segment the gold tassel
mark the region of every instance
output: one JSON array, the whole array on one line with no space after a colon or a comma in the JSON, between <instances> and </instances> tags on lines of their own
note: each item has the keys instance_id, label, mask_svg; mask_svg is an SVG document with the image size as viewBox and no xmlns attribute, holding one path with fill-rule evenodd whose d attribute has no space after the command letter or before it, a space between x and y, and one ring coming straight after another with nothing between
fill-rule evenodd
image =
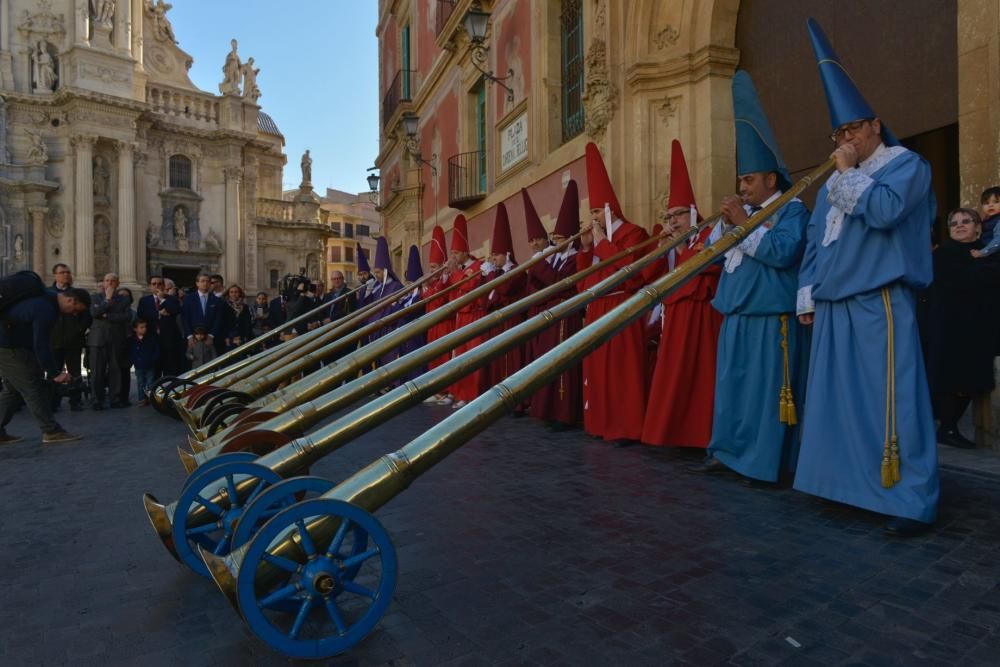
<instances>
[{"instance_id":1,"label":"gold tassel","mask_svg":"<svg viewBox=\"0 0 1000 667\"><path fill-rule=\"evenodd\" d=\"M781 341L780 345L783 351L783 384L780 391L779 404L779 422L792 426L798 423L792 390L790 384L790 377L788 327L788 315L781 315Z\"/></svg>"},{"instance_id":2,"label":"gold tassel","mask_svg":"<svg viewBox=\"0 0 1000 667\"><path fill-rule=\"evenodd\" d=\"M901 478L900 473L900 465L898 439L895 435L891 438L890 465L893 483L899 482Z\"/></svg>"},{"instance_id":3,"label":"gold tassel","mask_svg":"<svg viewBox=\"0 0 1000 667\"><path fill-rule=\"evenodd\" d=\"M881 463L881 484L883 488L891 488L894 483L892 478L892 474L890 462L889 447L888 441L886 442Z\"/></svg>"},{"instance_id":4,"label":"gold tassel","mask_svg":"<svg viewBox=\"0 0 1000 667\"><path fill-rule=\"evenodd\" d=\"M891 488L901 480L900 469L899 444L896 429L895 380L894 323L891 302L891 297L888 288L882 287L882 294L883 302L886 314L887 328L887 359L886 392L885 437L881 467L881 483L884 488Z\"/></svg>"}]
</instances>

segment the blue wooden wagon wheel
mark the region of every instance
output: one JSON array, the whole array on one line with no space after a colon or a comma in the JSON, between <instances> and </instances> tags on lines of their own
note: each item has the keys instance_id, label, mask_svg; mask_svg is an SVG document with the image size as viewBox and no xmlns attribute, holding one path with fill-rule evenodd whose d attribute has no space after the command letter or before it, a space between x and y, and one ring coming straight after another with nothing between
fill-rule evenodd
<instances>
[{"instance_id":1,"label":"blue wooden wagon wheel","mask_svg":"<svg viewBox=\"0 0 1000 667\"><path fill-rule=\"evenodd\" d=\"M332 489L336 485L333 481L315 476L300 476L287 479L264 490L246 509L234 527L231 549L235 549L248 542L259 529L273 516L297 503L306 499L307 494L321 495ZM229 453L221 456L231 456Z\"/></svg>"},{"instance_id":2,"label":"blue wooden wagon wheel","mask_svg":"<svg viewBox=\"0 0 1000 667\"><path fill-rule=\"evenodd\" d=\"M281 481L281 477L269 468L247 461L246 457L257 458L251 454L236 454L245 460L228 459L220 463L214 460L195 470L189 477L174 510L172 527L174 546L180 560L201 576L209 578L209 573L197 550L197 546L216 555L228 554L235 524L247 506L268 487ZM201 509L206 517L195 524L191 522L191 511ZM250 486L241 499L237 486ZM226 499L215 503L212 498L221 494Z\"/></svg>"},{"instance_id":3,"label":"blue wooden wagon wheel","mask_svg":"<svg viewBox=\"0 0 1000 667\"><path fill-rule=\"evenodd\" d=\"M241 613L253 632L275 650L292 657L316 659L326 658L350 649L367 636L385 613L394 592L398 573L395 550L387 532L374 516L344 501L320 498L299 503L277 514L261 528L248 545L237 576L237 603ZM334 518L341 523L327 545L315 540L305 525L314 518ZM274 553L290 530L297 533L303 553L299 561ZM275 584L259 587L256 576L258 567L265 563L277 574ZM349 544L358 534L358 528L364 533L363 550ZM289 606L295 609L293 614L283 613Z\"/></svg>"}]
</instances>

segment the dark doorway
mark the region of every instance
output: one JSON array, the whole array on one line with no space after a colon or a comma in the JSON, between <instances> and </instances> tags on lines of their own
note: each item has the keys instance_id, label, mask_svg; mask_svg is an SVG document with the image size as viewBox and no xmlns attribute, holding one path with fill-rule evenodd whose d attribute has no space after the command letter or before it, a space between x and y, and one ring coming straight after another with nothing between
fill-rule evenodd
<instances>
[{"instance_id":1,"label":"dark doorway","mask_svg":"<svg viewBox=\"0 0 1000 667\"><path fill-rule=\"evenodd\" d=\"M932 172L932 187L937 203L937 210L935 220L935 228L940 238L947 238L947 229L944 225L947 213L960 205L959 160L958 150L959 146L957 123L919 134L900 140L903 145L924 157L930 164Z\"/></svg>"},{"instance_id":2,"label":"dark doorway","mask_svg":"<svg viewBox=\"0 0 1000 667\"><path fill-rule=\"evenodd\" d=\"M194 287L198 274L202 272L201 268L179 267L163 267L162 272L163 277L173 280L178 287L186 291L190 291Z\"/></svg>"}]
</instances>

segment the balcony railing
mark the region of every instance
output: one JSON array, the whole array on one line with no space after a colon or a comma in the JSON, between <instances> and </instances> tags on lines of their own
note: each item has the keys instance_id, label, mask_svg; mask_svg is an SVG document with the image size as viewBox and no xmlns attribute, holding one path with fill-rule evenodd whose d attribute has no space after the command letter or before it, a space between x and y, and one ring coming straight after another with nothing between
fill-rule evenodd
<instances>
[{"instance_id":1,"label":"balcony railing","mask_svg":"<svg viewBox=\"0 0 1000 667\"><path fill-rule=\"evenodd\" d=\"M438 0L436 23L436 34L440 35L456 7L456 0Z\"/></svg>"},{"instance_id":2,"label":"balcony railing","mask_svg":"<svg viewBox=\"0 0 1000 667\"><path fill-rule=\"evenodd\" d=\"M399 107L402 102L409 102L412 98L412 70L399 70L391 82L383 99L383 128L385 128Z\"/></svg>"},{"instance_id":3,"label":"balcony railing","mask_svg":"<svg viewBox=\"0 0 1000 667\"><path fill-rule=\"evenodd\" d=\"M257 216L264 219L288 222L293 221L294 215L294 203L282 200L265 198L257 198L256 205Z\"/></svg>"},{"instance_id":4,"label":"balcony railing","mask_svg":"<svg viewBox=\"0 0 1000 667\"><path fill-rule=\"evenodd\" d=\"M452 156L448 161L449 183L449 205L453 208L464 209L483 199L486 195L486 156L485 151L475 151Z\"/></svg>"},{"instance_id":5,"label":"balcony railing","mask_svg":"<svg viewBox=\"0 0 1000 667\"><path fill-rule=\"evenodd\" d=\"M219 121L219 104L218 99L209 94L173 88L167 86L150 84L146 88L146 99L155 113L161 114L203 125L217 126Z\"/></svg>"}]
</instances>

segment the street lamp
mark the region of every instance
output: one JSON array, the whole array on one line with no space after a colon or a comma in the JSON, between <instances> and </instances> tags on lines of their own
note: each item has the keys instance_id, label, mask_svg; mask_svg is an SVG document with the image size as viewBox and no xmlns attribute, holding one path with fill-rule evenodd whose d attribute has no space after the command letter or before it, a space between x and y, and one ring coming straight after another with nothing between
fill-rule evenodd
<instances>
[{"instance_id":1,"label":"street lamp","mask_svg":"<svg viewBox=\"0 0 1000 667\"><path fill-rule=\"evenodd\" d=\"M378 183L381 179L379 175L373 172L374 169L378 169L378 167L373 167L367 171L369 171L368 178L368 188L370 191L368 194L368 200L377 206L379 198Z\"/></svg>"},{"instance_id":2,"label":"street lamp","mask_svg":"<svg viewBox=\"0 0 1000 667\"><path fill-rule=\"evenodd\" d=\"M418 164L427 164L431 169L432 174L436 176L436 168L434 164L437 157L436 153L432 154L430 161L423 159L420 146L417 139L419 127L419 117L411 113L406 113L402 118L402 126L407 138L405 144L406 150Z\"/></svg>"},{"instance_id":3,"label":"street lamp","mask_svg":"<svg viewBox=\"0 0 1000 667\"><path fill-rule=\"evenodd\" d=\"M487 71L484 67L488 59L489 48L485 42L489 24L490 14L481 7L480 2L476 0L469 9L464 17L462 22L470 41L471 61L476 68L487 79L503 88L507 91L507 102L514 102L514 90L502 82L512 78L514 74L512 69L508 69L507 77L496 77L492 71Z\"/></svg>"}]
</instances>

